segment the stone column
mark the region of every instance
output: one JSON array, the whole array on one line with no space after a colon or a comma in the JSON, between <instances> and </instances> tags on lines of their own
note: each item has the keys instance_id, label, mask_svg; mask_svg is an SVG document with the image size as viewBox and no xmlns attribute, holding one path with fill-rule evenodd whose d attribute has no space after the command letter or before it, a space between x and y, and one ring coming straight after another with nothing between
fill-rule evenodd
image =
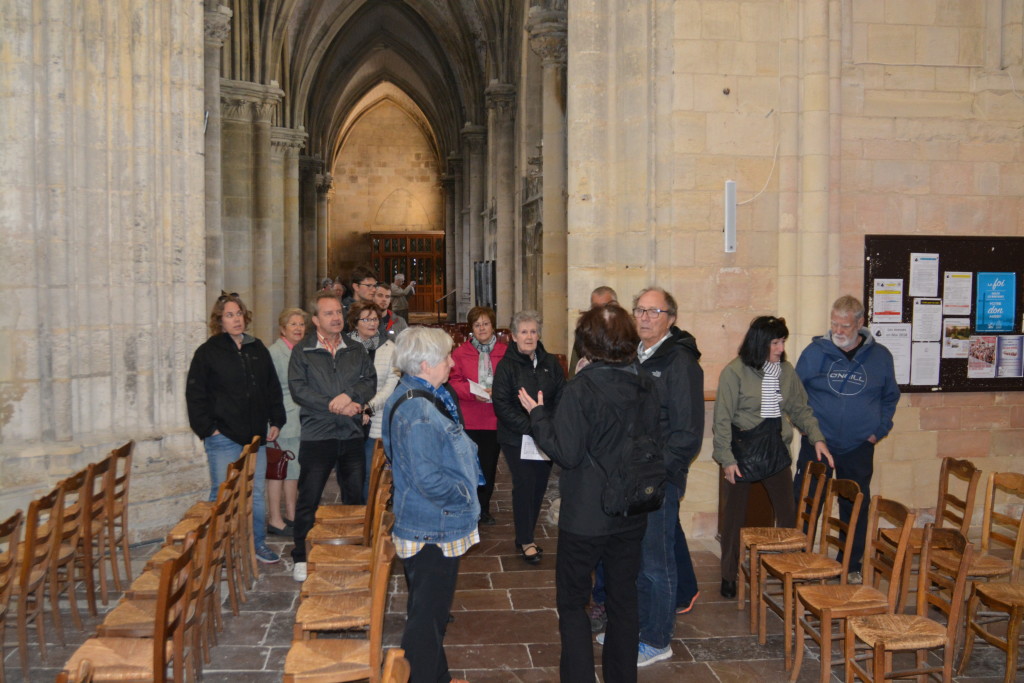
<instances>
[{"instance_id":1,"label":"stone column","mask_svg":"<svg viewBox=\"0 0 1024 683\"><path fill-rule=\"evenodd\" d=\"M221 49L230 30L231 9L220 5L213 11L206 11L204 17L205 38L204 43L204 89L205 125L204 151L205 165L206 284L206 301L210 307L224 287L224 258L222 220L221 117L220 90Z\"/></svg>"},{"instance_id":2,"label":"stone column","mask_svg":"<svg viewBox=\"0 0 1024 683\"><path fill-rule=\"evenodd\" d=\"M457 218L456 172L459 159L448 156L448 171L442 178L442 189L444 205L445 245L445 276L444 295L452 290L457 279L456 273L457 247L456 232L459 222ZM457 320L457 294L445 300L447 319L450 323Z\"/></svg>"},{"instance_id":3,"label":"stone column","mask_svg":"<svg viewBox=\"0 0 1024 683\"><path fill-rule=\"evenodd\" d=\"M283 247L279 259L275 253L275 279L280 272L283 276L279 295L275 287L275 298L280 300L274 314L274 321L278 311L285 307L302 307L302 283L304 279L302 256L302 247L299 202L299 154L308 136L302 127L296 130L281 128L273 128L271 136L275 154L276 175L283 179L280 241ZM275 245L279 240L275 237Z\"/></svg>"},{"instance_id":4,"label":"stone column","mask_svg":"<svg viewBox=\"0 0 1024 683\"><path fill-rule=\"evenodd\" d=\"M274 171L272 161L270 124L275 105L270 102L260 102L253 105L254 122L253 127L253 288L254 294L250 305L254 312L252 327L253 334L262 339L273 339L274 278L274 246L273 242L275 194L273 184Z\"/></svg>"},{"instance_id":5,"label":"stone column","mask_svg":"<svg viewBox=\"0 0 1024 683\"><path fill-rule=\"evenodd\" d=\"M318 286L317 278L325 274L317 271L317 223L318 201L317 176L323 171L323 162L316 156L301 156L299 161L300 183L300 235L301 248L300 259L302 263L301 300L303 308Z\"/></svg>"},{"instance_id":6,"label":"stone column","mask_svg":"<svg viewBox=\"0 0 1024 683\"><path fill-rule=\"evenodd\" d=\"M464 224L466 230L463 240L466 279L464 297L460 310L468 310L475 302L475 292L473 262L483 259L483 236L484 232L483 215L486 183L485 166L485 127L467 123L462 130L462 135L466 168L464 182L467 199L467 220Z\"/></svg>"},{"instance_id":7,"label":"stone column","mask_svg":"<svg viewBox=\"0 0 1024 683\"><path fill-rule=\"evenodd\" d=\"M527 27L530 37L531 48L543 59L543 106L542 247L543 260L541 265L542 293L541 312L544 318L545 338L552 352L567 353L568 346L567 259L566 184L567 161L566 156L566 96L565 92L566 46L566 11L535 6L530 9Z\"/></svg>"},{"instance_id":8,"label":"stone column","mask_svg":"<svg viewBox=\"0 0 1024 683\"><path fill-rule=\"evenodd\" d=\"M514 125L516 90L512 84L492 82L485 92L493 133L495 183L494 190L496 217L496 310L499 320L509 319L513 313L514 289L514 259L515 255L514 230L515 175L514 150Z\"/></svg>"},{"instance_id":9,"label":"stone column","mask_svg":"<svg viewBox=\"0 0 1024 683\"><path fill-rule=\"evenodd\" d=\"M317 250L317 266L318 276L324 276L328 275L329 204L333 191L333 177L327 173L316 174L317 204L316 222L317 232L316 236Z\"/></svg>"}]
</instances>

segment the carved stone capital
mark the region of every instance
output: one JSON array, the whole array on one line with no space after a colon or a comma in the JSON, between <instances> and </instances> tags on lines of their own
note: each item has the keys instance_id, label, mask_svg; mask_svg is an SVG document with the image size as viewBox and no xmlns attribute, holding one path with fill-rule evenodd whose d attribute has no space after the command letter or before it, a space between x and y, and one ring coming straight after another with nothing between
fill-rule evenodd
<instances>
[{"instance_id":1,"label":"carved stone capital","mask_svg":"<svg viewBox=\"0 0 1024 683\"><path fill-rule=\"evenodd\" d=\"M290 152L296 152L304 147L307 139L308 135L303 128L293 129L278 127L271 128L271 138L272 152L276 154L286 154Z\"/></svg>"},{"instance_id":2,"label":"carved stone capital","mask_svg":"<svg viewBox=\"0 0 1024 683\"><path fill-rule=\"evenodd\" d=\"M564 10L547 8L540 6L530 7L526 29L529 33L531 47L535 53L542 57L544 66L565 66L567 61L567 16Z\"/></svg>"},{"instance_id":3,"label":"carved stone capital","mask_svg":"<svg viewBox=\"0 0 1024 683\"><path fill-rule=\"evenodd\" d=\"M469 147L471 153L476 153L481 150L485 142L487 129L483 126L471 124L467 122L461 132L462 139Z\"/></svg>"},{"instance_id":4,"label":"carved stone capital","mask_svg":"<svg viewBox=\"0 0 1024 683\"><path fill-rule=\"evenodd\" d=\"M204 13L204 35L205 45L219 50L223 45L224 41L230 32L230 24L233 13L231 9L221 5L214 11L208 11Z\"/></svg>"},{"instance_id":5,"label":"carved stone capital","mask_svg":"<svg viewBox=\"0 0 1024 683\"><path fill-rule=\"evenodd\" d=\"M255 123L269 123L276 109L277 102L267 101L263 101L259 102L254 102L252 106L253 110L253 118Z\"/></svg>"},{"instance_id":6,"label":"carved stone capital","mask_svg":"<svg viewBox=\"0 0 1024 683\"><path fill-rule=\"evenodd\" d=\"M250 101L244 98L230 97L221 97L222 110L222 118L239 121L251 121L252 117L250 105Z\"/></svg>"},{"instance_id":7,"label":"carved stone capital","mask_svg":"<svg viewBox=\"0 0 1024 683\"><path fill-rule=\"evenodd\" d=\"M324 165L323 160L317 155L301 155L299 159L299 164L300 172L304 175L309 175L314 176L322 172Z\"/></svg>"},{"instance_id":8,"label":"carved stone capital","mask_svg":"<svg viewBox=\"0 0 1024 683\"><path fill-rule=\"evenodd\" d=\"M333 190L333 177L327 173L318 173L315 177L316 191L317 189L318 194L330 194Z\"/></svg>"},{"instance_id":9,"label":"carved stone capital","mask_svg":"<svg viewBox=\"0 0 1024 683\"><path fill-rule=\"evenodd\" d=\"M224 118L252 122L269 123L277 107L283 98L284 92L279 87L221 78L221 88L222 112Z\"/></svg>"},{"instance_id":10,"label":"carved stone capital","mask_svg":"<svg viewBox=\"0 0 1024 683\"><path fill-rule=\"evenodd\" d=\"M488 109L493 109L500 115L510 115L514 110L516 98L516 89L514 85L492 81L485 90L486 105Z\"/></svg>"}]
</instances>

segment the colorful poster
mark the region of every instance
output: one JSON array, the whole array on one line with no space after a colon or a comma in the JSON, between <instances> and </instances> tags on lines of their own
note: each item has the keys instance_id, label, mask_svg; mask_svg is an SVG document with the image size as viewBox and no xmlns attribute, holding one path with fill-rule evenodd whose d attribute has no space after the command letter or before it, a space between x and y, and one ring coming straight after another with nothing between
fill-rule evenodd
<instances>
[{"instance_id":1,"label":"colorful poster","mask_svg":"<svg viewBox=\"0 0 1024 683\"><path fill-rule=\"evenodd\" d=\"M998 336L997 341L996 366L996 377L1001 377L1017 378L1024 377L1024 364L1022 364L1022 349L1024 337L1020 336Z\"/></svg>"},{"instance_id":2,"label":"colorful poster","mask_svg":"<svg viewBox=\"0 0 1024 683\"><path fill-rule=\"evenodd\" d=\"M980 335L970 337L969 344L968 367L968 379L974 379L995 378L996 336Z\"/></svg>"},{"instance_id":3,"label":"colorful poster","mask_svg":"<svg viewBox=\"0 0 1024 683\"><path fill-rule=\"evenodd\" d=\"M949 315L968 316L971 312L971 300L973 277L972 272L946 271L944 275L943 300L943 315Z\"/></svg>"},{"instance_id":4,"label":"colorful poster","mask_svg":"<svg viewBox=\"0 0 1024 683\"><path fill-rule=\"evenodd\" d=\"M1014 331L1015 298L1016 292L1016 274L1012 272L979 272L977 278L976 320L975 331L985 333Z\"/></svg>"},{"instance_id":5,"label":"colorful poster","mask_svg":"<svg viewBox=\"0 0 1024 683\"><path fill-rule=\"evenodd\" d=\"M904 283L902 279L884 279L876 278L874 281L872 323L901 323L903 311L903 295Z\"/></svg>"},{"instance_id":6,"label":"colorful poster","mask_svg":"<svg viewBox=\"0 0 1024 683\"><path fill-rule=\"evenodd\" d=\"M943 322L943 341L942 358L968 358L969 341L971 332L969 318L945 318Z\"/></svg>"}]
</instances>

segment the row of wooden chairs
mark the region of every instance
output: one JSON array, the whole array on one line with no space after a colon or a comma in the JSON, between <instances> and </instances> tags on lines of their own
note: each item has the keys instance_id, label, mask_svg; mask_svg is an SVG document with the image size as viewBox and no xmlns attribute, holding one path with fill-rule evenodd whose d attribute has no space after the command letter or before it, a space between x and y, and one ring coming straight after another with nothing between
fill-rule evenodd
<instances>
[{"instance_id":1,"label":"row of wooden chairs","mask_svg":"<svg viewBox=\"0 0 1024 683\"><path fill-rule=\"evenodd\" d=\"M255 438L243 450L239 458L228 466L225 479L219 487L216 500L196 503L168 533L164 546L152 556L139 577L133 581L118 604L105 615L95 637L86 641L64 665L63 680L77 682L82 662L89 662L92 680L165 680L167 667L171 667L174 680L201 679L203 663L209 663L217 632L223 629L221 585L223 576L229 588L233 614L239 615L238 603L245 600L245 592L255 576L245 573L249 561L244 549L252 547L251 526L245 522L252 514L252 489L259 439Z\"/></svg>"},{"instance_id":2,"label":"row of wooden chairs","mask_svg":"<svg viewBox=\"0 0 1024 683\"><path fill-rule=\"evenodd\" d=\"M934 523L922 529L914 526L916 516L898 502L874 496L869 509L864 585L847 585L849 557L863 494L853 481L830 480L825 487L825 466L811 462L803 481L797 525L792 529L746 528L741 531L742 572L738 608L744 608L744 588L749 586L751 611L750 626L764 644L766 637L766 611L771 608L783 619L785 631L785 663L795 681L800 672L805 633L821 646L821 681L831 677L833 640L843 643L847 675L873 680L854 652L856 642L870 643L875 659L870 672L873 676L892 663L891 651L918 649L918 668L926 668L923 651L931 647L947 646L939 671L947 681L951 675L953 655L966 627L967 636L959 671L966 669L975 636L1007 652L1006 681L1015 679L1020 622L1024 613L1024 585L1020 584L1021 556L1024 543L1024 474L990 473L986 497L981 549L977 553L967 539L980 472L971 462L947 458L941 467L939 499ZM823 488L825 492L818 552L811 553ZM845 499L853 512L847 524L838 519L838 500ZM928 609L939 609L948 619L944 626L927 621ZM911 588L916 588L915 614L904 614ZM993 623L1008 622L1005 638L990 628ZM964 482L962 493L952 491L956 479ZM895 637L900 628L916 637ZM915 582L915 557L920 558ZM969 584L971 596L964 605Z\"/></svg>"},{"instance_id":3,"label":"row of wooden chairs","mask_svg":"<svg viewBox=\"0 0 1024 683\"><path fill-rule=\"evenodd\" d=\"M308 574L300 593L301 602L296 613L293 640L285 661L284 682L289 683L304 681L328 682L367 679L372 683L403 683L409 679L409 666L401 649L383 650L383 633L387 591L395 548L390 534L394 516L386 507L392 493L392 472L387 468L382 445L378 439L371 465L369 499L365 506L345 505L326 505L318 509L314 526L307 538ZM322 633L365 632L366 638L318 638Z\"/></svg>"},{"instance_id":4,"label":"row of wooden chairs","mask_svg":"<svg viewBox=\"0 0 1024 683\"><path fill-rule=\"evenodd\" d=\"M0 644L4 638L11 598L17 600L16 621L21 669L27 679L30 674L28 639L29 626L34 626L41 658L46 662L45 593L49 591L51 617L59 644L64 645L63 621L59 609L59 599L64 595L69 604L73 624L80 630L84 627L78 608L77 586L82 583L90 614L97 615L97 585L103 605L108 603L107 567L109 566L116 591L122 589L118 553L122 555L126 581L132 581L128 541L128 497L134 442L130 441L99 461L63 480L49 493L30 502L27 514L20 510L0 524ZM4 680L3 662L0 662L0 683Z\"/></svg>"}]
</instances>

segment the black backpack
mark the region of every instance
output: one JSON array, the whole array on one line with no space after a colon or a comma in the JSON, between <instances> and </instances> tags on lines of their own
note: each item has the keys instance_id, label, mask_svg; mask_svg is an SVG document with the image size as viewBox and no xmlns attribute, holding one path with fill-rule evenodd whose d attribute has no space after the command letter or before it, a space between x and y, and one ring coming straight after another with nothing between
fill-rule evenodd
<instances>
[{"instance_id":1,"label":"black backpack","mask_svg":"<svg viewBox=\"0 0 1024 683\"><path fill-rule=\"evenodd\" d=\"M660 443L649 434L633 434L629 426L621 418L617 409L602 398L602 392L584 372L576 376L584 379L593 395L606 404L614 418L627 433L626 445L617 463L607 470L591 456L591 461L604 475L606 480L601 495L602 510L609 516L630 517L659 510L664 500L667 472ZM641 379L641 389L637 397L638 401L653 392L653 381L648 378L646 382Z\"/></svg>"}]
</instances>

